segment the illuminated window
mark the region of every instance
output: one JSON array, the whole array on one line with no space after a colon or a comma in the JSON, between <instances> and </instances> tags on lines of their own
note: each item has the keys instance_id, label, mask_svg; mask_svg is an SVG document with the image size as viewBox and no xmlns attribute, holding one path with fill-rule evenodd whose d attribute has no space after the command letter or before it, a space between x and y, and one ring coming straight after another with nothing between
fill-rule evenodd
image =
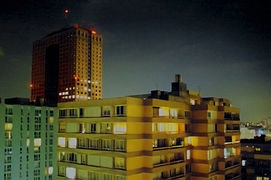
<instances>
[{"instance_id":1,"label":"illuminated window","mask_svg":"<svg viewBox=\"0 0 271 180\"><path fill-rule=\"evenodd\" d=\"M37 147L41 146L41 139L40 138L36 138L35 140L34 138L34 146Z\"/></svg>"},{"instance_id":2,"label":"illuminated window","mask_svg":"<svg viewBox=\"0 0 271 180\"><path fill-rule=\"evenodd\" d=\"M101 123L101 133L112 133L112 123Z\"/></svg>"},{"instance_id":3,"label":"illuminated window","mask_svg":"<svg viewBox=\"0 0 271 180\"><path fill-rule=\"evenodd\" d=\"M175 118L178 116L178 112L177 109L170 109L170 117Z\"/></svg>"},{"instance_id":4,"label":"illuminated window","mask_svg":"<svg viewBox=\"0 0 271 180\"><path fill-rule=\"evenodd\" d=\"M5 134L5 138L10 140L11 138L12 140L12 132L10 131L6 131Z\"/></svg>"},{"instance_id":5,"label":"illuminated window","mask_svg":"<svg viewBox=\"0 0 271 180\"><path fill-rule=\"evenodd\" d=\"M77 146L77 139L75 138L69 138L69 146L67 147L72 148L76 148Z\"/></svg>"},{"instance_id":6,"label":"illuminated window","mask_svg":"<svg viewBox=\"0 0 271 180\"><path fill-rule=\"evenodd\" d=\"M26 139L26 146L29 147L30 143L30 139Z\"/></svg>"},{"instance_id":7,"label":"illuminated window","mask_svg":"<svg viewBox=\"0 0 271 180\"><path fill-rule=\"evenodd\" d=\"M61 147L66 147L66 139L63 137L59 137L58 140L58 146Z\"/></svg>"},{"instance_id":8,"label":"illuminated window","mask_svg":"<svg viewBox=\"0 0 271 180\"><path fill-rule=\"evenodd\" d=\"M152 123L152 132L155 132L156 128L155 127L155 123Z\"/></svg>"},{"instance_id":9,"label":"illuminated window","mask_svg":"<svg viewBox=\"0 0 271 180\"><path fill-rule=\"evenodd\" d=\"M114 134L125 134L126 132L126 123L114 123Z\"/></svg>"},{"instance_id":10,"label":"illuminated window","mask_svg":"<svg viewBox=\"0 0 271 180\"><path fill-rule=\"evenodd\" d=\"M187 160L190 160L190 150L187 150L186 156Z\"/></svg>"},{"instance_id":11,"label":"illuminated window","mask_svg":"<svg viewBox=\"0 0 271 180\"><path fill-rule=\"evenodd\" d=\"M159 108L159 116L166 116L166 112L165 109L161 108Z\"/></svg>"},{"instance_id":12,"label":"illuminated window","mask_svg":"<svg viewBox=\"0 0 271 180\"><path fill-rule=\"evenodd\" d=\"M191 105L195 105L195 100L191 99L190 98L190 103Z\"/></svg>"},{"instance_id":13,"label":"illuminated window","mask_svg":"<svg viewBox=\"0 0 271 180\"><path fill-rule=\"evenodd\" d=\"M11 123L5 123L5 130L7 131L11 131L13 127L13 124Z\"/></svg>"},{"instance_id":14,"label":"illuminated window","mask_svg":"<svg viewBox=\"0 0 271 180\"><path fill-rule=\"evenodd\" d=\"M232 155L236 155L236 149L234 148L232 148Z\"/></svg>"},{"instance_id":15,"label":"illuminated window","mask_svg":"<svg viewBox=\"0 0 271 180\"><path fill-rule=\"evenodd\" d=\"M262 180L263 178L259 176L258 177L257 175L256 180Z\"/></svg>"},{"instance_id":16,"label":"illuminated window","mask_svg":"<svg viewBox=\"0 0 271 180\"><path fill-rule=\"evenodd\" d=\"M53 117L49 117L49 123L52 124L53 124L54 120L54 118Z\"/></svg>"},{"instance_id":17,"label":"illuminated window","mask_svg":"<svg viewBox=\"0 0 271 180\"><path fill-rule=\"evenodd\" d=\"M242 166L246 166L246 160L242 160Z\"/></svg>"},{"instance_id":18,"label":"illuminated window","mask_svg":"<svg viewBox=\"0 0 271 180\"><path fill-rule=\"evenodd\" d=\"M76 177L76 169L75 168L71 168L67 167L66 170L66 177L71 179L75 179Z\"/></svg>"},{"instance_id":19,"label":"illuminated window","mask_svg":"<svg viewBox=\"0 0 271 180\"><path fill-rule=\"evenodd\" d=\"M157 128L158 132L162 132L166 131L165 124L166 123L157 123Z\"/></svg>"},{"instance_id":20,"label":"illuminated window","mask_svg":"<svg viewBox=\"0 0 271 180\"><path fill-rule=\"evenodd\" d=\"M49 167L48 170L48 174L51 175L53 174L53 167Z\"/></svg>"},{"instance_id":21,"label":"illuminated window","mask_svg":"<svg viewBox=\"0 0 271 180\"><path fill-rule=\"evenodd\" d=\"M176 123L168 123L168 132L175 133L178 131L178 124Z\"/></svg>"},{"instance_id":22,"label":"illuminated window","mask_svg":"<svg viewBox=\"0 0 271 180\"><path fill-rule=\"evenodd\" d=\"M191 137L188 137L187 139L188 145L191 145L192 144L191 139Z\"/></svg>"},{"instance_id":23,"label":"illuminated window","mask_svg":"<svg viewBox=\"0 0 271 180\"><path fill-rule=\"evenodd\" d=\"M261 148L257 148L256 146L255 151L261 151Z\"/></svg>"},{"instance_id":24,"label":"illuminated window","mask_svg":"<svg viewBox=\"0 0 271 180\"><path fill-rule=\"evenodd\" d=\"M114 166L116 168L121 169L125 169L125 159L120 157L115 157Z\"/></svg>"}]
</instances>

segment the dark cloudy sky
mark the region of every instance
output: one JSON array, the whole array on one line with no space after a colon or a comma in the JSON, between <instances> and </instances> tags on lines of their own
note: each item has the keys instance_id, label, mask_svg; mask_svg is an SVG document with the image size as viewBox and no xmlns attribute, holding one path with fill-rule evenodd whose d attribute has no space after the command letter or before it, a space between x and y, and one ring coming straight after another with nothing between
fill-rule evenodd
<instances>
[{"instance_id":1,"label":"dark cloudy sky","mask_svg":"<svg viewBox=\"0 0 271 180\"><path fill-rule=\"evenodd\" d=\"M242 112L241 117L243 121L261 120L271 116L271 21L271 7L268 0L73 0L20 0L15 1L9 0L7 5L0 5L0 97L29 97L28 85L30 81L31 65L32 42L51 32L59 29L68 24L87 24L94 25L99 32L104 35L104 72L103 81L104 97L112 97L146 93L153 89L170 90L170 84L176 73L181 74L189 89L198 90L205 96L225 97L230 99L234 105L240 107ZM65 18L63 12L67 7L70 11L69 17Z\"/></svg>"}]
</instances>

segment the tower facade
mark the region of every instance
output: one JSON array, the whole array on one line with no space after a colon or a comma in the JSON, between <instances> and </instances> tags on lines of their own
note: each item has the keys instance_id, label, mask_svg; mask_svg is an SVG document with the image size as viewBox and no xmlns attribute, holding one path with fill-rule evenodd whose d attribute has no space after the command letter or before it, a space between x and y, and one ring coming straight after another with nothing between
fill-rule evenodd
<instances>
[{"instance_id":1,"label":"tower facade","mask_svg":"<svg viewBox=\"0 0 271 180\"><path fill-rule=\"evenodd\" d=\"M73 27L65 28L47 35L41 39L36 41L33 43L32 64L31 100L34 101L38 99L44 100L47 105L55 105L59 102L76 101L84 101L92 99L101 99L102 95L102 46L103 42L102 37L94 28L83 28L76 25Z\"/></svg>"}]
</instances>

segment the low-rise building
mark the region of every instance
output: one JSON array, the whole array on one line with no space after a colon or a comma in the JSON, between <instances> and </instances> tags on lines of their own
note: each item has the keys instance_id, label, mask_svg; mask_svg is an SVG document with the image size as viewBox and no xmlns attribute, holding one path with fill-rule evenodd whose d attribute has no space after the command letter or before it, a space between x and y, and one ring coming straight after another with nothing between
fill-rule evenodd
<instances>
[{"instance_id":1,"label":"low-rise building","mask_svg":"<svg viewBox=\"0 0 271 180\"><path fill-rule=\"evenodd\" d=\"M263 135L260 137L256 137L253 139L241 139L242 151L242 179L247 180L267 180L271 179L271 140L266 140L265 136Z\"/></svg>"}]
</instances>

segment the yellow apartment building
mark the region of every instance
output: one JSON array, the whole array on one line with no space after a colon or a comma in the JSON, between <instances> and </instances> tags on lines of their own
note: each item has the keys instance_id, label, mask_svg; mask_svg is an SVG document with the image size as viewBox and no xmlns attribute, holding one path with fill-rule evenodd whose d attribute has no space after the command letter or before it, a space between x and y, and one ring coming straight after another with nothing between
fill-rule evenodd
<instances>
[{"instance_id":1,"label":"yellow apartment building","mask_svg":"<svg viewBox=\"0 0 271 180\"><path fill-rule=\"evenodd\" d=\"M239 165L234 164L236 159L240 158L240 146L238 142L239 131L233 132L237 121L225 119L225 113L230 112L232 117L239 117L239 110L231 107L225 99L216 99L220 104L211 104L211 100L201 98L199 93L188 91L180 76L176 75L171 92L153 91L149 94L89 101L83 102L64 102L58 104L59 112L58 159L58 179L104 180L160 180L165 179L169 180L204 179L229 179L229 176L240 171ZM228 167L227 163L231 161L233 165ZM211 111L211 117L208 116Z\"/></svg>"},{"instance_id":2,"label":"yellow apartment building","mask_svg":"<svg viewBox=\"0 0 271 180\"><path fill-rule=\"evenodd\" d=\"M191 166L192 176L192 180L228 180L241 179L241 168L240 163L241 159L240 152L240 116L239 118L240 110L232 106L229 100L221 98L200 98L194 95L195 96L191 96L191 105L192 117L191 121L192 125L192 133L191 137L192 149L191 160L192 158Z\"/></svg>"}]
</instances>

